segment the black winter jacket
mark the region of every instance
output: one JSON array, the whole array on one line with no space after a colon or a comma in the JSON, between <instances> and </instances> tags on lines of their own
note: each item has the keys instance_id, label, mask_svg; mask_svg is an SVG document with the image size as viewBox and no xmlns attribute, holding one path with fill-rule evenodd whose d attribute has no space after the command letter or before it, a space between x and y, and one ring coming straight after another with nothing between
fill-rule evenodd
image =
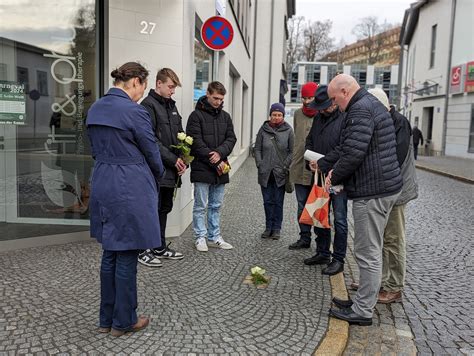
<instances>
[{"instance_id":1,"label":"black winter jacket","mask_svg":"<svg viewBox=\"0 0 474 356\"><path fill-rule=\"evenodd\" d=\"M421 140L421 144L422 146L424 142L422 132L415 126L413 129L413 142L414 146L418 146Z\"/></svg>"},{"instance_id":2,"label":"black winter jacket","mask_svg":"<svg viewBox=\"0 0 474 356\"><path fill-rule=\"evenodd\" d=\"M409 122L407 118L394 109L392 105L390 112L394 125L396 137L396 146L397 158L400 167L401 167L406 158L409 150L410 142L412 134L412 130Z\"/></svg>"},{"instance_id":3,"label":"black winter jacket","mask_svg":"<svg viewBox=\"0 0 474 356\"><path fill-rule=\"evenodd\" d=\"M320 112L314 117L311 129L306 139L305 149L310 150L325 155L336 148L340 143L341 136L344 120L344 113L337 109L328 116L327 116ZM333 166L320 166L321 171L326 174Z\"/></svg>"},{"instance_id":4,"label":"black winter jacket","mask_svg":"<svg viewBox=\"0 0 474 356\"><path fill-rule=\"evenodd\" d=\"M154 89L151 89L147 97L141 103L147 110L150 114L152 123L158 142L163 163L166 169L165 174L160 182L160 187L174 187L177 181L181 186L181 180L178 181L178 174L175 165L180 153L175 149L169 146L178 144L177 134L184 131L182 125L182 119L178 112L174 100L165 98L156 93Z\"/></svg>"},{"instance_id":5,"label":"black winter jacket","mask_svg":"<svg viewBox=\"0 0 474 356\"><path fill-rule=\"evenodd\" d=\"M354 95L348 104L341 139L341 144L334 150L318 161L318 166L331 165L335 162L331 181L334 186L343 183L350 199L369 199L389 196L400 192L402 185L402 179L396 153L396 145L394 125L391 117L385 106L362 87Z\"/></svg>"},{"instance_id":6,"label":"black winter jacket","mask_svg":"<svg viewBox=\"0 0 474 356\"><path fill-rule=\"evenodd\" d=\"M229 174L218 175L216 167L221 163L211 164L209 161L209 153L212 151L218 152L221 157L221 161L225 161L232 151L237 140L234 132L233 125L230 115L222 109L222 106L217 109L213 108L208 102L206 96L202 96L198 101L194 110L189 117L187 122L186 133L193 138L193 142L191 154L195 157L191 164L191 182L199 182L211 184L224 184L229 182Z\"/></svg>"}]
</instances>

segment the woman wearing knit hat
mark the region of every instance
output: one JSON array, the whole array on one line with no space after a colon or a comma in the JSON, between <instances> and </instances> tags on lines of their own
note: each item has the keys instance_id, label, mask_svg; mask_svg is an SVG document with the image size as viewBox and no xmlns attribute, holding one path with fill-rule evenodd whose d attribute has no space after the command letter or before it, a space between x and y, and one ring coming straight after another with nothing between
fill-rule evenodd
<instances>
[{"instance_id":1,"label":"woman wearing knit hat","mask_svg":"<svg viewBox=\"0 0 474 356\"><path fill-rule=\"evenodd\" d=\"M286 172L291 163L294 140L293 130L289 124L284 121L285 109L281 103L275 103L271 105L269 120L264 122L257 135L255 146L255 158L258 171L258 182L261 186L264 205L265 217L266 222L265 229L261 236L263 238L279 239L283 216L283 208L285 192L285 184Z\"/></svg>"},{"instance_id":2,"label":"woman wearing knit hat","mask_svg":"<svg viewBox=\"0 0 474 356\"><path fill-rule=\"evenodd\" d=\"M312 126L314 116L319 112L308 105L314 101L315 93L319 86L314 82L308 82L302 86L301 93L302 107L294 113L293 125L295 136L295 144L293 154L292 164L290 168L290 174L291 180L295 185L295 189L298 206L297 214L298 220L302 212L312 186L312 174L310 170L306 169L306 164L303 156L305 149L305 140L309 133ZM309 248L311 243L311 225L299 224L300 236L298 240L289 246L289 249L294 250L298 249Z\"/></svg>"}]
</instances>

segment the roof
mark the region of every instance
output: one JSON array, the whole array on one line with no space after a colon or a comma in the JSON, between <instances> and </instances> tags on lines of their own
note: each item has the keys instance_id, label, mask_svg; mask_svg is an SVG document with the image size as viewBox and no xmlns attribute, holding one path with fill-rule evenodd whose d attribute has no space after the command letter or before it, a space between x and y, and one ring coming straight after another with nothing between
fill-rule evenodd
<instances>
[{"instance_id":1,"label":"roof","mask_svg":"<svg viewBox=\"0 0 474 356\"><path fill-rule=\"evenodd\" d=\"M400 35L399 40L399 44L403 46L403 45L407 45L410 43L417 25L418 20L419 16L419 12L422 7L431 0L420 0L415 3L411 4L410 8L408 8L405 12Z\"/></svg>"}]
</instances>

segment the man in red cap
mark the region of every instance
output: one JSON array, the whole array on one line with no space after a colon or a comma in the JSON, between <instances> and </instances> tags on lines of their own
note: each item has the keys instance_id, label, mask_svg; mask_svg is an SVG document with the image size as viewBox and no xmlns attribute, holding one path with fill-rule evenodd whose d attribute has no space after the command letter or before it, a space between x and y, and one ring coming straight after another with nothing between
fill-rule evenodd
<instances>
[{"instance_id":1,"label":"man in red cap","mask_svg":"<svg viewBox=\"0 0 474 356\"><path fill-rule=\"evenodd\" d=\"M301 93L302 107L295 112L293 124L294 132L294 146L292 163L290 167L290 179L295 185L295 189L298 205L298 209L297 214L298 220L304 208L308 196L312 187L312 172L306 169L306 164L304 158L305 144L306 138L309 133L312 126L314 116L319 112L308 105L314 101L314 97L318 86L315 82L308 82L302 86ZM292 250L309 248L311 243L311 230L312 226L299 223L300 233L300 238L288 247Z\"/></svg>"}]
</instances>

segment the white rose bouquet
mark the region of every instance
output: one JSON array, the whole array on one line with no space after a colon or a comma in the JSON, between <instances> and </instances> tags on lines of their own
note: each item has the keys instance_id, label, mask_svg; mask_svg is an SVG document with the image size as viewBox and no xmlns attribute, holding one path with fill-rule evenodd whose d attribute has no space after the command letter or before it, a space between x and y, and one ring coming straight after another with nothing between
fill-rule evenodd
<instances>
[{"instance_id":1,"label":"white rose bouquet","mask_svg":"<svg viewBox=\"0 0 474 356\"><path fill-rule=\"evenodd\" d=\"M169 146L179 150L181 154L180 153L180 158L183 160L186 165L188 165L193 161L194 157L190 155L191 150L191 146L193 142L193 138L191 136L187 136L184 132L180 132L177 134L177 138L179 142L177 145L173 145Z\"/></svg>"}]
</instances>

